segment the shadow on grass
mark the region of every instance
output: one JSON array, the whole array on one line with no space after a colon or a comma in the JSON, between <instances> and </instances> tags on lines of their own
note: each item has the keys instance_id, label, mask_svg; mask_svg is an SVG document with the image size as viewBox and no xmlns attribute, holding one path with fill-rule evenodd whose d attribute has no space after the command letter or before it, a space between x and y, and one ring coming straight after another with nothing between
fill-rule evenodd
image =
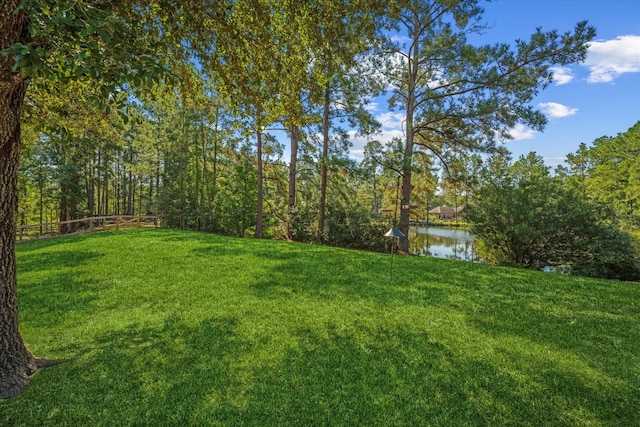
<instances>
[{"instance_id":1,"label":"shadow on grass","mask_svg":"<svg viewBox=\"0 0 640 427\"><path fill-rule=\"evenodd\" d=\"M425 269L420 272L417 260L408 257L395 265L414 268L397 274L398 284L388 281L378 273L383 269L376 260L365 261L363 256L356 262L330 255L322 258L304 258L302 263L309 271L300 271L294 261L284 262L270 270L269 274L248 287L260 298L288 298L293 292L315 297L348 301L364 299L374 302L382 310L397 307L437 308L444 312L457 314L471 331L469 339L476 340L483 336L492 343L492 350L511 361L510 375L527 379L529 386L518 382L506 386L520 388L522 396L517 393L507 399L523 400L532 399L533 409L543 402L551 418L539 418L542 424L589 423L596 419L614 421L613 426L630 422L640 410L640 364L640 319L637 308L628 303L637 299L638 292L624 283L591 281L583 287L581 279L553 276L546 274L506 268L497 268L436 260L424 260ZM493 369L483 361L473 362L481 372ZM464 366L454 367L454 372L469 370ZM542 393L532 391L536 388L542 389ZM555 404L565 409L554 409ZM527 391L522 387L534 387Z\"/></svg>"},{"instance_id":2,"label":"shadow on grass","mask_svg":"<svg viewBox=\"0 0 640 427\"><path fill-rule=\"evenodd\" d=\"M425 333L418 333L402 328L369 331L364 339L343 331L337 326L329 324L325 331L297 330L298 345L288 351L278 369L263 369L257 372L255 392L260 396L272 396L278 410L265 417L271 403L262 399L253 399L246 410L264 418L265 425L296 425L312 419L316 425L457 425L470 424L491 425L512 417L526 419L530 406L522 401L517 409L522 415L511 413L511 405L505 406L500 397L492 395L492 389L501 390L492 382L500 374L493 367L471 361L462 361L451 349L433 340ZM476 400L476 387L484 396Z\"/></svg>"},{"instance_id":3,"label":"shadow on grass","mask_svg":"<svg viewBox=\"0 0 640 427\"><path fill-rule=\"evenodd\" d=\"M18 262L19 271L22 275L45 269L53 269L51 270L79 267L88 262L94 260L103 254L93 251L83 251L60 250L56 251L49 251L37 253L21 253Z\"/></svg>"},{"instance_id":4,"label":"shadow on grass","mask_svg":"<svg viewBox=\"0 0 640 427\"><path fill-rule=\"evenodd\" d=\"M639 408L637 341L629 339L637 335L637 309L600 301L607 293L594 284L568 293L569 281L559 279L547 284L543 276L510 269L497 269L454 262L396 257L396 280L389 279L389 257L373 254L295 245L278 242L227 239L205 235L197 248L184 248L197 257L206 259L219 254L236 268L224 273L214 272L216 282L246 270L230 301L248 300L259 303L215 317L186 321L178 315L162 314L142 323L113 326L111 332L92 331L97 338L73 337L53 351L57 354L76 354L75 361L40 372L24 395L0 405L0 425L519 425L632 425ZM340 301L341 313L322 313L324 320L284 323L283 327L260 329L259 319L278 322L284 318L265 316L273 306L285 313L292 304L316 300L307 307L320 310L326 300ZM90 309L92 283L80 286L88 295L73 295L74 276L52 269L50 286L62 298L69 298L81 311ZM453 315L445 323L376 320L387 313L413 311L414 318L432 313ZM364 300L375 314L365 321L339 318L354 313L348 305ZM125 310L142 302L132 293L111 300L115 310ZM173 238L171 232L153 232L144 236ZM609 371L606 365L608 354L615 361ZM31 297L39 313L47 310ZM189 258L189 266L203 261ZM81 265L91 258L75 260ZM612 367L629 362L627 368ZM300 293L304 300L291 297Z\"/></svg>"},{"instance_id":5,"label":"shadow on grass","mask_svg":"<svg viewBox=\"0 0 640 427\"><path fill-rule=\"evenodd\" d=\"M330 323L319 329L300 328L293 332L289 346L279 348L253 342L242 335L239 320L234 318L210 318L195 326L186 324L176 317L171 317L158 327L135 325L103 335L84 349L73 362L46 370L36 376L30 388L22 395L0 405L0 422L4 425L161 425L165 426L204 425L447 425L553 425L572 424L566 407L579 407L582 394L578 393L574 403L568 393L564 396L570 401L558 403L548 383L536 383L540 390L523 389L517 377L487 362L465 356L433 339L427 333L401 328L369 330L357 335Z\"/></svg>"},{"instance_id":6,"label":"shadow on grass","mask_svg":"<svg viewBox=\"0 0 640 427\"><path fill-rule=\"evenodd\" d=\"M20 305L29 307L30 315L42 322L60 321L71 312L85 312L91 309L90 301L95 301L98 297L96 292L99 288L97 283L81 280L79 272L83 266L99 258L101 254L97 252L62 251L48 252L20 254L18 262L19 283L18 292Z\"/></svg>"}]
</instances>

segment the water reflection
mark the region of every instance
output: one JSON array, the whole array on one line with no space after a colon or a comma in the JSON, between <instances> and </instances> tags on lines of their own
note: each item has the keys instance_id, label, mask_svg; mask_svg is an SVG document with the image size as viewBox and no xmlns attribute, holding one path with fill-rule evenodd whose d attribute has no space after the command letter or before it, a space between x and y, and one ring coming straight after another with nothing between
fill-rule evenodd
<instances>
[{"instance_id":1,"label":"water reflection","mask_svg":"<svg viewBox=\"0 0 640 427\"><path fill-rule=\"evenodd\" d=\"M424 256L429 256L475 262L480 262L481 258L477 254L474 238L468 231L451 228L427 227L410 227L409 232L409 251L413 254Z\"/></svg>"}]
</instances>

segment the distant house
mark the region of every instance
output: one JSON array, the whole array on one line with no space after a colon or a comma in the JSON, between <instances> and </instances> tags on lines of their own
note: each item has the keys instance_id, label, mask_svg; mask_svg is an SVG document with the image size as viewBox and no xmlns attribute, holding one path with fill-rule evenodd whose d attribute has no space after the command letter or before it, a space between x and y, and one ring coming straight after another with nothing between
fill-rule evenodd
<instances>
[{"instance_id":1,"label":"distant house","mask_svg":"<svg viewBox=\"0 0 640 427\"><path fill-rule=\"evenodd\" d=\"M456 219L463 210L464 210L465 206L463 205L456 208L453 208L447 205L442 205L428 211L428 215L433 215L436 219L445 220L451 220Z\"/></svg>"}]
</instances>

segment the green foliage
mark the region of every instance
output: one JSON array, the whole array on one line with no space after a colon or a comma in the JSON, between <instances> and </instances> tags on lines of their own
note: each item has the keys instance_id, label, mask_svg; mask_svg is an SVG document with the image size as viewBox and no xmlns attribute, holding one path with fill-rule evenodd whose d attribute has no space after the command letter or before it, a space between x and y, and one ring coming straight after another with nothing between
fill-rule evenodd
<instances>
[{"instance_id":1,"label":"green foliage","mask_svg":"<svg viewBox=\"0 0 640 427\"><path fill-rule=\"evenodd\" d=\"M256 168L253 160L249 156L248 147L245 146L245 156L232 163L230 169L230 175L225 177L226 185L221 185L220 192L216 200L213 211L216 215L216 224L220 227L219 231L238 236L242 236L249 235L249 230L256 225Z\"/></svg>"},{"instance_id":2,"label":"green foliage","mask_svg":"<svg viewBox=\"0 0 640 427\"><path fill-rule=\"evenodd\" d=\"M370 250L381 252L387 251L390 247L391 242L389 238L383 237L388 228L388 223L384 222L382 218L373 214L370 209L356 205L350 205L346 206L337 204L330 204L327 209L328 217L323 241L328 244L348 248Z\"/></svg>"},{"instance_id":3,"label":"green foliage","mask_svg":"<svg viewBox=\"0 0 640 427\"><path fill-rule=\"evenodd\" d=\"M619 217L635 228L640 228L640 121L625 132L613 137L601 137L597 139L588 147L582 144L577 152L568 156L569 170L564 172L570 175L570 179L577 180L576 186L589 197L608 204L613 207Z\"/></svg>"},{"instance_id":4,"label":"green foliage","mask_svg":"<svg viewBox=\"0 0 640 427\"><path fill-rule=\"evenodd\" d=\"M29 120L57 125L44 129L30 123L38 145L57 137L66 141L64 168L73 187L72 215L91 213L161 213L170 226L245 236L261 218L272 224L287 221L284 167L278 156L269 157L268 144L263 147L265 159L255 159L257 149L242 149L238 141L258 132L267 140L267 127L279 121L301 126L301 167L312 171L292 171L300 179L291 218L296 232L294 239L305 241L318 227L311 224L326 194L332 231L322 230L325 236L370 236L372 243L377 232L365 225L376 220L367 211L395 210L397 188L413 189L403 204L427 205L435 199L434 158L449 160L450 172L442 183L449 205L467 204L477 185L477 166L466 150L494 150L493 141L519 121L539 129L545 119L527 103L550 82L549 66L582 60L594 29L581 22L572 32L536 31L529 40L476 47L468 45L468 34L483 30L481 2L470 0L451 2L322 1L306 3L260 0L194 2L178 0L159 1L25 0L22 6L28 19L28 37L3 52L16 58L16 67L31 78L31 102L36 108ZM408 161L410 185L397 185L407 151L403 145L375 149L382 163L355 177L348 162L335 162L349 146L348 134L338 129L342 122L357 125L363 135L375 130L376 124L363 108L368 98L390 85L395 88L397 103L407 106L408 87L415 87L413 127L416 146ZM34 211L34 195L39 192L31 167L20 179L24 185L21 212ZM403 27L415 37L415 53L385 37L387 27ZM413 56L413 85L391 51ZM314 125L327 130L326 152L321 152ZM98 110L86 101L122 106L118 111ZM629 165L629 183L637 182L638 166ZM323 167L329 168L328 189L323 188ZM344 244L366 247L369 238ZM324 106L329 114L327 123L320 123ZM117 118L116 113L131 117L131 122ZM61 183L48 182L57 193ZM253 188L263 182L264 194ZM354 224L360 224L364 231L356 233ZM265 172L254 180L260 165ZM405 18L415 12L417 21Z\"/></svg>"},{"instance_id":5,"label":"green foliage","mask_svg":"<svg viewBox=\"0 0 640 427\"><path fill-rule=\"evenodd\" d=\"M330 194L327 210L327 219L323 235L323 242L330 245L351 248L378 251L382 252L389 249L389 239L382 237L388 226L379 215L373 213L367 197L364 204L356 198L357 192L338 183L336 187L341 188L340 192L333 190ZM290 237L294 240L300 242L315 242L317 237L317 221L318 207L311 203L305 203L293 213L293 232ZM311 202L316 195L309 194L305 200Z\"/></svg>"},{"instance_id":6,"label":"green foliage","mask_svg":"<svg viewBox=\"0 0 640 427\"><path fill-rule=\"evenodd\" d=\"M564 265L569 267L573 273L635 281L640 275L640 265L630 237L621 232L609 219L606 211L593 203L557 178L552 177L541 158L532 153L526 157L522 157L499 176L481 189L474 207L466 215L472 224L471 231L482 241L483 259L500 264L514 264L537 269L550 265Z\"/></svg>"},{"instance_id":7,"label":"green foliage","mask_svg":"<svg viewBox=\"0 0 640 427\"><path fill-rule=\"evenodd\" d=\"M595 37L595 28L588 25L586 21L577 23L573 30L560 34L557 30L543 31L539 28L526 40L517 40L512 44L502 43L473 46L468 39L470 34L480 35L491 27L484 20L484 11L479 0L444 1L430 0L397 1L388 17L388 24L396 32L390 32L385 52L391 51L396 55L385 62L391 65L383 69L393 93L390 104L393 109L397 104L406 112L404 145L402 167L403 184L400 220L400 229L408 234L410 217L412 173L416 147L421 147L441 159L449 150L495 152L497 140L511 138L510 131L519 123L541 131L546 123L546 117L531 104L535 96L552 82L551 67L584 61L587 51L587 43ZM400 247L408 251L408 238L400 238Z\"/></svg>"},{"instance_id":8,"label":"green foliage","mask_svg":"<svg viewBox=\"0 0 640 427\"><path fill-rule=\"evenodd\" d=\"M640 287L627 283L566 276L423 257L394 257L394 281L389 280L390 255L284 242L234 238L171 230L133 230L62 238L22 244L17 246L21 331L31 350L44 357L69 361L38 373L25 393L0 405L0 424L8 426L31 425L248 425L582 425L618 426L635 425L640 408L640 320L637 309Z\"/></svg>"},{"instance_id":9,"label":"green foliage","mask_svg":"<svg viewBox=\"0 0 640 427\"><path fill-rule=\"evenodd\" d=\"M176 82L176 76L170 69L171 59L184 56L186 46L176 41L171 26L176 23L164 12L170 9L159 7L158 2L153 1L142 7L139 2L126 0L108 3L85 0L79 1L57 0L23 0L20 9L25 13L27 32L20 41L1 51L2 55L13 57L15 70L19 70L24 78L31 78L32 84L43 90L54 92L75 80L90 79L99 93L88 100L108 111L117 99L114 95L124 86L132 87L137 91L144 87L150 87L161 81Z\"/></svg>"},{"instance_id":10,"label":"green foliage","mask_svg":"<svg viewBox=\"0 0 640 427\"><path fill-rule=\"evenodd\" d=\"M606 223L602 223L593 225L591 238L583 242L582 250L573 260L570 266L572 274L611 279L640 281L640 246L637 239Z\"/></svg>"}]
</instances>

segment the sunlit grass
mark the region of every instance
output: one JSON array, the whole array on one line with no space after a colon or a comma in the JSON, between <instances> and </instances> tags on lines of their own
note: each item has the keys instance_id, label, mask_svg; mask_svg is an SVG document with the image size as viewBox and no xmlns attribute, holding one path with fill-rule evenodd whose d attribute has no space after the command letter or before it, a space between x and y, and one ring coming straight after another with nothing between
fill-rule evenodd
<instances>
[{"instance_id":1,"label":"sunlit grass","mask_svg":"<svg viewBox=\"0 0 640 427\"><path fill-rule=\"evenodd\" d=\"M18 245L19 293L22 335L35 355L52 359L66 359L70 362L37 373L29 389L17 398L0 402L0 425L346 425L635 425L640 409L640 284L571 277L438 259L395 256L393 283L390 279L390 255L304 245L165 230L133 230L49 240Z\"/></svg>"}]
</instances>

